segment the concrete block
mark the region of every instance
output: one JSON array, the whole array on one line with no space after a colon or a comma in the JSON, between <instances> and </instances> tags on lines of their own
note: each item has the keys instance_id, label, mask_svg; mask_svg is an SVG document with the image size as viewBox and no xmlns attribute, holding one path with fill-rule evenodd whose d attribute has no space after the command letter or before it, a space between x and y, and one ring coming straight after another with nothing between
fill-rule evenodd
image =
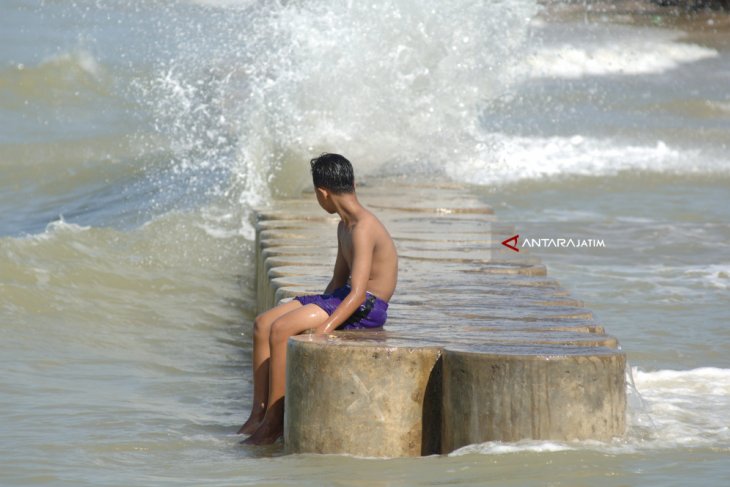
<instances>
[{"instance_id":1,"label":"concrete block","mask_svg":"<svg viewBox=\"0 0 730 487\"><path fill-rule=\"evenodd\" d=\"M576 440L609 440L623 435L625 430L626 385L625 380L625 355L614 349L598 347L555 347L539 345L502 346L486 345L476 346L460 345L447 345L443 353L442 453L447 453L466 445L491 441L511 442L526 439L567 441Z\"/></svg>"},{"instance_id":2,"label":"concrete block","mask_svg":"<svg viewBox=\"0 0 730 487\"><path fill-rule=\"evenodd\" d=\"M406 340L384 339L367 341L336 333L331 335L302 335L290 339L287 354L287 393L285 399L285 442L288 452L307 453L346 453L359 456L376 457L416 456L438 452L438 432L440 421L440 371L436 366L440 353L440 348ZM357 334L366 336L371 332L365 331Z\"/></svg>"}]
</instances>

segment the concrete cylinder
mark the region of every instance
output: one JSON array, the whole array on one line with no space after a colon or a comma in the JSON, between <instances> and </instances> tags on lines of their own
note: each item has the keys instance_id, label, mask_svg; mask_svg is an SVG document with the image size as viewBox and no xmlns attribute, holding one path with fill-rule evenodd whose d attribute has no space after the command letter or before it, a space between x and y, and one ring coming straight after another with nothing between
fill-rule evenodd
<instances>
[{"instance_id":1,"label":"concrete cylinder","mask_svg":"<svg viewBox=\"0 0 730 487\"><path fill-rule=\"evenodd\" d=\"M288 346L284 433L286 449L293 453L344 453L360 456L385 457L417 456L439 452L441 385L438 347L378 336L377 332L339 332L329 335L302 335L290 338ZM368 338L359 341L358 336Z\"/></svg>"},{"instance_id":2,"label":"concrete cylinder","mask_svg":"<svg viewBox=\"0 0 730 487\"><path fill-rule=\"evenodd\" d=\"M614 349L599 347L554 347L538 345L497 346L491 345L447 345L443 351L443 393L442 452L447 453L466 445L491 441L516 441L527 439L568 441L573 440L609 440L623 435L625 431L626 392L625 387L625 354Z\"/></svg>"}]
</instances>

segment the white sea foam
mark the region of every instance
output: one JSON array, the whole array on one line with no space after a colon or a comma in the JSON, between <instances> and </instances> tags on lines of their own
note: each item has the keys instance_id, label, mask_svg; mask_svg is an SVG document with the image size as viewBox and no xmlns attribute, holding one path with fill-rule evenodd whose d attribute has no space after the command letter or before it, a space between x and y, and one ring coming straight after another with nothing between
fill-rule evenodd
<instances>
[{"instance_id":1,"label":"white sea foam","mask_svg":"<svg viewBox=\"0 0 730 487\"><path fill-rule=\"evenodd\" d=\"M95 78L99 77L101 73L101 68L98 62L91 53L84 49L77 49L72 51L64 52L46 58L38 65L41 67L74 68L79 69L85 73Z\"/></svg>"},{"instance_id":2,"label":"white sea foam","mask_svg":"<svg viewBox=\"0 0 730 487\"><path fill-rule=\"evenodd\" d=\"M622 266L613 264L606 266L595 264L583 269L583 272L596 273L606 278L612 277L627 282L651 285L655 290L658 298L672 293L698 302L707 297L707 289L721 290L730 288L730 265L726 264L691 265L663 265ZM652 228L656 230L656 225Z\"/></svg>"},{"instance_id":3,"label":"white sea foam","mask_svg":"<svg viewBox=\"0 0 730 487\"><path fill-rule=\"evenodd\" d=\"M88 231L91 227L66 222L62 214L58 218L58 219L48 223L44 231L40 233L29 236L29 238L38 241L47 240L57 235L70 234Z\"/></svg>"},{"instance_id":4,"label":"white sea foam","mask_svg":"<svg viewBox=\"0 0 730 487\"><path fill-rule=\"evenodd\" d=\"M204 6L208 7L212 7L232 9L244 9L249 7L258 0L186 0L190 3Z\"/></svg>"},{"instance_id":5,"label":"white sea foam","mask_svg":"<svg viewBox=\"0 0 730 487\"><path fill-rule=\"evenodd\" d=\"M639 31L621 26L599 26L590 28L584 33L584 37L579 45L563 40L545 44L527 57L526 62L516 69L525 77L546 77L574 79L588 76L633 75L662 73L676 68L681 65L715 57L720 54L714 49L681 41L681 33L665 30Z\"/></svg>"},{"instance_id":6,"label":"white sea foam","mask_svg":"<svg viewBox=\"0 0 730 487\"><path fill-rule=\"evenodd\" d=\"M697 45L677 43L656 43L652 45L627 45L618 41L618 45L589 48L568 45L539 51L527 60L531 77L579 78L585 76L630 75L660 73L673 69L682 64L718 56L717 51Z\"/></svg>"},{"instance_id":7,"label":"white sea foam","mask_svg":"<svg viewBox=\"0 0 730 487\"><path fill-rule=\"evenodd\" d=\"M686 173L730 170L730 164L702 159L697 151L679 150L660 140L653 145L632 145L609 139L590 138L577 135L570 137L528 137L494 134L485 138L484 149L478 157L465 163L461 161L446 166L447 173L455 179L479 184L492 184L567 175L594 176L614 175L627 170Z\"/></svg>"},{"instance_id":8,"label":"white sea foam","mask_svg":"<svg viewBox=\"0 0 730 487\"><path fill-rule=\"evenodd\" d=\"M525 440L513 443L493 442L487 442L479 444L467 445L452 452L449 456L458 456L476 453L485 454L506 454L524 452L556 452L576 449L576 446L567 443L543 441Z\"/></svg>"},{"instance_id":9,"label":"white sea foam","mask_svg":"<svg viewBox=\"0 0 730 487\"><path fill-rule=\"evenodd\" d=\"M730 287L730 264L694 265L672 265L664 264L658 265L644 264L639 266L611 263L603 265L591 261L590 265L582 265L579 272L584 275L588 275L601 281L610 288L633 289L633 296L639 299L663 305L674 305L683 303L689 306L702 308L708 304L715 306L718 299L724 299L723 295ZM650 245L641 251L649 253L653 250ZM650 231L655 231L657 226L649 226Z\"/></svg>"},{"instance_id":10,"label":"white sea foam","mask_svg":"<svg viewBox=\"0 0 730 487\"><path fill-rule=\"evenodd\" d=\"M644 441L652 446L676 447L709 446L730 448L730 419L727 414L730 409L730 370L706 367L690 370L663 370L651 372L634 369L633 373L636 386L646 405L646 412L652 419L654 429Z\"/></svg>"},{"instance_id":11,"label":"white sea foam","mask_svg":"<svg viewBox=\"0 0 730 487\"><path fill-rule=\"evenodd\" d=\"M692 266L684 270L683 279L699 280L703 287L707 287L721 289L730 289L730 265L726 264L712 264L703 266Z\"/></svg>"},{"instance_id":12,"label":"white sea foam","mask_svg":"<svg viewBox=\"0 0 730 487\"><path fill-rule=\"evenodd\" d=\"M720 102L722 101L708 101L706 102L709 107L722 113L730 113L730 101Z\"/></svg>"},{"instance_id":13,"label":"white sea foam","mask_svg":"<svg viewBox=\"0 0 730 487\"><path fill-rule=\"evenodd\" d=\"M730 420L726 414L730 409L730 369L724 369L707 367L690 370L674 370L642 371L636 368L632 369L635 386L641 396L629 402L629 425L626 438L606 443L593 441L571 442L538 441L528 440L513 443L491 442L466 446L455 451L450 455L478 454L505 454L525 452L551 452L571 450L592 450L614 454L625 454L645 450L704 447L730 448ZM629 396L637 394L630 389Z\"/></svg>"}]
</instances>

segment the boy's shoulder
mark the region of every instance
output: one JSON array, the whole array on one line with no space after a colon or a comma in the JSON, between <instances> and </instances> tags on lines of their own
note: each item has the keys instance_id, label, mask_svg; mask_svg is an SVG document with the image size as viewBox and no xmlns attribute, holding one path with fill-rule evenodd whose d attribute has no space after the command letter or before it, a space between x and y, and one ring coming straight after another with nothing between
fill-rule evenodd
<instances>
[{"instance_id":1,"label":"boy's shoulder","mask_svg":"<svg viewBox=\"0 0 730 487\"><path fill-rule=\"evenodd\" d=\"M362 216L358 219L357 225L361 228L367 229L378 228L384 228L383 224L374 213L366 209Z\"/></svg>"},{"instance_id":2,"label":"boy's shoulder","mask_svg":"<svg viewBox=\"0 0 730 487\"><path fill-rule=\"evenodd\" d=\"M338 235L348 234L351 235L364 233L373 238L380 239L383 234L387 234L387 231L383 223L371 211L367 210L360 214L355 224L348 228L344 221L340 220L338 223Z\"/></svg>"}]
</instances>

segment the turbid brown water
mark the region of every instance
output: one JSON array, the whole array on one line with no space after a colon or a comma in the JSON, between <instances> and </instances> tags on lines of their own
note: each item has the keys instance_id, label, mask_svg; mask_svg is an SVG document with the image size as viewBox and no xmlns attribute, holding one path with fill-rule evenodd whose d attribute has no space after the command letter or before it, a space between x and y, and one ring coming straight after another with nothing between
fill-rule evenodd
<instances>
[{"instance_id":1,"label":"turbid brown water","mask_svg":"<svg viewBox=\"0 0 730 487\"><path fill-rule=\"evenodd\" d=\"M381 3L202 1L128 2L84 1L2 2L0 16L0 355L0 482L4 485L106 485L457 484L720 485L729 476L730 338L727 296L730 283L728 133L730 129L727 19L719 14L660 19L628 13L593 15L594 2L571 2L576 15L545 17L535 1L485 2L421 0ZM558 319L545 323L551 328L594 323L620 338L641 398L630 388L628 437L617 443L494 442L466 447L451 456L383 461L334 456L284 455L281 446L260 450L241 447L235 434L250 403L250 324L256 310L252 207L297 194L309 186L307 159L326 149L346 153L364 181L375 174L396 183L420 178L468 184L480 200L523 237L605 239L606 248L532 248L551 274L524 281L536 287L551 286L553 276L594 314L593 319ZM403 288L393 307L422 306L424 300ZM429 260L403 259L415 269ZM418 237L416 226L407 231L412 244Z\"/></svg>"}]
</instances>

